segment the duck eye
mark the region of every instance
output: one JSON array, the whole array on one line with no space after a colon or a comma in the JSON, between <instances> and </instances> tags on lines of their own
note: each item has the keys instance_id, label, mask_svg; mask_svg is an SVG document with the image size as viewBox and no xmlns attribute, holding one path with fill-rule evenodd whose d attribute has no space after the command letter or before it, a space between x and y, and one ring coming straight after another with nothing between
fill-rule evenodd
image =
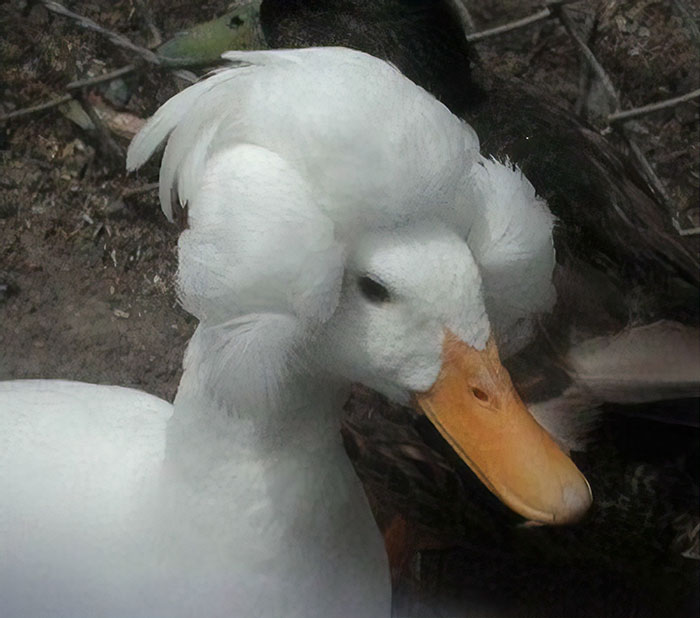
<instances>
[{"instance_id":1,"label":"duck eye","mask_svg":"<svg viewBox=\"0 0 700 618\"><path fill-rule=\"evenodd\" d=\"M390 302L390 294L386 287L370 277L366 275L358 277L358 286L361 294L369 301L376 304Z\"/></svg>"}]
</instances>

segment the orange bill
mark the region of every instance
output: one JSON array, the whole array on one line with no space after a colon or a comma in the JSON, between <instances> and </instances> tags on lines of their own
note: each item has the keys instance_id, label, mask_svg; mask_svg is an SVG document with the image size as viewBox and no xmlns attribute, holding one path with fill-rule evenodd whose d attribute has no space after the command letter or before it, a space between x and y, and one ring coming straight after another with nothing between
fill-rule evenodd
<instances>
[{"instance_id":1,"label":"orange bill","mask_svg":"<svg viewBox=\"0 0 700 618\"><path fill-rule=\"evenodd\" d=\"M513 387L509 374L501 364L495 343L490 339L483 351L478 351L448 332L445 336L442 368L437 380L429 391L414 395L415 402L453 448L492 492L509 507L524 517L537 522L552 524L565 524L575 522L585 514L592 502L590 486L578 468L531 415Z\"/></svg>"}]
</instances>

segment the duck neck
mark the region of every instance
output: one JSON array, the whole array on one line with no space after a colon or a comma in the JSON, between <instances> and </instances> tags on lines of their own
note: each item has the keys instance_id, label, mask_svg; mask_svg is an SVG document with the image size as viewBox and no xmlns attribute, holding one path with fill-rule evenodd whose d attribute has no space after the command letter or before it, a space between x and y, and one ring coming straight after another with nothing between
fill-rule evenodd
<instances>
[{"instance_id":1,"label":"duck neck","mask_svg":"<svg viewBox=\"0 0 700 618\"><path fill-rule=\"evenodd\" d=\"M278 367L261 353L275 346L269 341L248 341L238 347L236 329L227 333L222 346L220 329L200 326L191 341L185 359L185 368L176 399L168 433L168 459L181 469L183 473L206 474L213 465L242 460L263 459L269 462L295 453L325 450L342 450L340 435L340 416L343 403L348 394L350 384L308 369ZM258 338L275 337L275 328L259 329ZM202 440L206 441L207 448L202 449ZM288 342L280 341L278 346L284 346ZM240 348L247 351L242 356ZM192 462L190 455L197 455Z\"/></svg>"},{"instance_id":2,"label":"duck neck","mask_svg":"<svg viewBox=\"0 0 700 618\"><path fill-rule=\"evenodd\" d=\"M312 598L322 616L335 616L343 598L358 612L343 615L383 615L389 599L388 571L383 545L362 487L344 451L340 436L340 415L348 385L313 373L288 371L276 387L259 379L270 367L256 366L237 374L226 359L238 358L212 342L218 338L200 326L188 349L183 376L168 429L163 487L168 548L180 556L197 556L197 570L229 579L221 587L229 591L233 585L264 589L264 594L248 608L245 597L233 615L261 615L316 616L305 603ZM251 578L251 574L265 574L259 586ZM260 336L270 335L264 328Z\"/></svg>"}]
</instances>

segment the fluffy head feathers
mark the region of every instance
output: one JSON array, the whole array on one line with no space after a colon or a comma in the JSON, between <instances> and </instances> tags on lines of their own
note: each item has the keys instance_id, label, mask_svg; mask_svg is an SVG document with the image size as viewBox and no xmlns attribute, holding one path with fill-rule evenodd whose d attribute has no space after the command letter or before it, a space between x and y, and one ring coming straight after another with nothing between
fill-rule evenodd
<instances>
[{"instance_id":1,"label":"fluffy head feathers","mask_svg":"<svg viewBox=\"0 0 700 618\"><path fill-rule=\"evenodd\" d=\"M127 167L133 170L145 162L163 140L168 139L160 173L160 201L164 212L170 219L172 194L188 207L189 227L180 240L180 287L185 306L203 321L220 321L252 311L277 310L322 320L332 313L342 277L343 241L363 229L397 225L454 210L460 181L479 151L475 134L428 93L413 84L389 64L363 53L335 47L299 50L227 53L224 58L240 64L220 70L168 100L148 122L129 147Z\"/></svg>"},{"instance_id":2,"label":"fluffy head feathers","mask_svg":"<svg viewBox=\"0 0 700 618\"><path fill-rule=\"evenodd\" d=\"M243 315L285 315L293 319L295 336L285 343L287 353L334 314L343 290L346 261L364 235L382 230L435 228L449 230L449 236L466 241L474 268L469 283L473 304L492 312L497 334L518 339L528 329L534 312L549 308L553 259L551 219L518 169L480 158L476 134L433 97L383 61L363 53L340 48L226 53L224 57L236 65L218 70L165 103L131 143L126 163L130 170L142 165L167 137L160 177L160 198L163 211L170 219L172 195L188 206L189 226L180 238L179 285L183 303L208 329L234 322ZM474 335L474 345L482 345L490 326L482 309L472 319L457 309L453 330ZM461 271L453 264L446 264L435 277ZM501 293L510 297L501 305Z\"/></svg>"}]
</instances>

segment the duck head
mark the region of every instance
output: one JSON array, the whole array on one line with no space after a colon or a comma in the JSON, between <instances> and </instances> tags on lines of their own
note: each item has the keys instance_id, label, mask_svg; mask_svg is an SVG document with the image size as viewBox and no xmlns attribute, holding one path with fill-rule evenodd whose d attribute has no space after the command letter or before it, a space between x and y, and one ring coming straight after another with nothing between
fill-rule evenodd
<instances>
[{"instance_id":1,"label":"duck head","mask_svg":"<svg viewBox=\"0 0 700 618\"><path fill-rule=\"evenodd\" d=\"M367 233L354 244L347 258L338 305L315 345L314 355L326 369L371 387L399 403L412 405L425 415L486 486L508 506L529 520L550 524L566 524L578 520L591 505L591 491L583 475L527 411L501 362L485 307L480 271L465 240L435 220L418 225Z\"/></svg>"},{"instance_id":2,"label":"duck head","mask_svg":"<svg viewBox=\"0 0 700 618\"><path fill-rule=\"evenodd\" d=\"M581 517L592 501L586 479L526 410L500 361L497 348L498 334L507 330L502 322L492 329L488 311L504 288L521 297L516 280L499 287L506 265L511 272L526 257L520 283L536 274L548 287L552 261L551 222L543 226L539 245L549 251L543 259L522 249L494 252L494 247L512 237L522 238L520 220L539 221L528 213L534 193L518 171L501 165L499 175L483 174L475 133L428 94L384 62L356 51L323 49L226 54L231 61L247 63L245 67L224 69L167 101L130 145L128 168L139 167L170 133L161 169L161 205L170 216L172 198L188 207L189 222L179 241L179 287L184 306L207 328L252 315L288 316L283 333L275 337L277 367L301 359L300 367L314 367L314 373L366 384L398 402L417 405L492 492L525 518L545 523L569 523ZM509 323L539 309L537 294L514 313L506 312ZM497 184L518 188L500 199ZM270 330L262 327L247 332L271 337ZM525 196L524 202L504 207L515 196ZM254 346L238 345L239 355ZM530 257L544 267L532 269Z\"/></svg>"}]
</instances>

